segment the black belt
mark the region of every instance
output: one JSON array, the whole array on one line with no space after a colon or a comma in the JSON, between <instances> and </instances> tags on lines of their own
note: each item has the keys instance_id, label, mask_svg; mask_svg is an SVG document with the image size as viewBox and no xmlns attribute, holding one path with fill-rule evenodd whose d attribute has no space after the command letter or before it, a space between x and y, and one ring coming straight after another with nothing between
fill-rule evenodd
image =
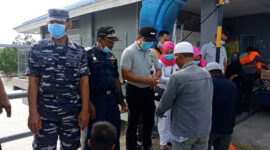
<instances>
[{"instance_id":1,"label":"black belt","mask_svg":"<svg viewBox=\"0 0 270 150\"><path fill-rule=\"evenodd\" d=\"M150 87L141 88L133 85L129 83L128 83L125 85L133 88L144 90L147 89L153 89Z\"/></svg>"},{"instance_id":2,"label":"black belt","mask_svg":"<svg viewBox=\"0 0 270 150\"><path fill-rule=\"evenodd\" d=\"M90 96L91 94L102 95L108 95L115 94L115 90L95 90L91 91L90 89Z\"/></svg>"}]
</instances>

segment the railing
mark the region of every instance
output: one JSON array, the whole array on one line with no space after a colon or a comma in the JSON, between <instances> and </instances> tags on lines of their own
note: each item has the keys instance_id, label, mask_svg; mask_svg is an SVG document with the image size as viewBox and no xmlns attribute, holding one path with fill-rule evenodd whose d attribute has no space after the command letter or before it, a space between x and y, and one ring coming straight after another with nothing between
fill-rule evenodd
<instances>
[{"instance_id":1,"label":"railing","mask_svg":"<svg viewBox=\"0 0 270 150\"><path fill-rule=\"evenodd\" d=\"M9 142L16 140L18 140L24 138L29 137L33 135L32 132L28 131L29 132L25 132L21 133L8 136L4 137L0 137L0 150L2 150L2 148L1 144ZM9 94L7 95L9 100L11 100L21 98L27 97L27 92L19 92L21 93L17 93Z\"/></svg>"}]
</instances>

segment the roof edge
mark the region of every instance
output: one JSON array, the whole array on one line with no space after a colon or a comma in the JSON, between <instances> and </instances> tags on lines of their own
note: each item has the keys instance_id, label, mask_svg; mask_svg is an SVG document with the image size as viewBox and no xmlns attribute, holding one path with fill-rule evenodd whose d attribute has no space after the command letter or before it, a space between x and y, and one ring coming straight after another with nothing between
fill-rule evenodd
<instances>
[{"instance_id":1,"label":"roof edge","mask_svg":"<svg viewBox=\"0 0 270 150\"><path fill-rule=\"evenodd\" d=\"M97 0L94 2L89 3L87 4L79 6L81 7L71 8L73 9L69 10L70 14L70 18L72 18L80 16L86 14L104 10L117 7L126 5L142 1L143 0ZM46 25L47 14L41 16L30 20L18 26L13 28L16 31L20 33L27 32L25 31L29 30ZM91 1L95 1L93 0L88 0ZM66 6L69 7L71 6Z\"/></svg>"}]
</instances>

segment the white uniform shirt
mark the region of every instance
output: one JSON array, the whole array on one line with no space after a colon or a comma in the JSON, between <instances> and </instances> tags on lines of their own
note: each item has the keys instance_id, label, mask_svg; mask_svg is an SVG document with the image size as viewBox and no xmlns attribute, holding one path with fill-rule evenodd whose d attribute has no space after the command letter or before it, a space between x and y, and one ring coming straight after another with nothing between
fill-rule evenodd
<instances>
[{"instance_id":1,"label":"white uniform shirt","mask_svg":"<svg viewBox=\"0 0 270 150\"><path fill-rule=\"evenodd\" d=\"M159 84L159 87L163 89L165 89L172 73L180 69L179 68L176 63L175 65L172 66L168 66L166 68L160 60L159 59L160 65L161 63L162 75L160 80L161 84Z\"/></svg>"},{"instance_id":2,"label":"white uniform shirt","mask_svg":"<svg viewBox=\"0 0 270 150\"><path fill-rule=\"evenodd\" d=\"M210 42L204 45L201 49L202 57L208 62L206 63L215 62L216 60L216 47L211 40ZM222 72L224 73L224 63L227 63L227 55L225 47L221 46L220 53L220 60L219 62L222 68Z\"/></svg>"}]
</instances>

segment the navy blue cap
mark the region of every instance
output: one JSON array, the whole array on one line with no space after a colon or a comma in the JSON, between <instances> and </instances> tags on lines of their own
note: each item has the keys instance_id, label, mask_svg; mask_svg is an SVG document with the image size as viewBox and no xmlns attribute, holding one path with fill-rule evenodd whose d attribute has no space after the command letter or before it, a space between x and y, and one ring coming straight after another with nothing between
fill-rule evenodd
<instances>
[{"instance_id":1,"label":"navy blue cap","mask_svg":"<svg viewBox=\"0 0 270 150\"><path fill-rule=\"evenodd\" d=\"M65 20L69 19L69 12L65 9L49 9L48 12L48 17L49 21L55 20L62 21L67 21Z\"/></svg>"},{"instance_id":2,"label":"navy blue cap","mask_svg":"<svg viewBox=\"0 0 270 150\"><path fill-rule=\"evenodd\" d=\"M109 39L109 40L116 41L120 41L118 37L117 36L116 34L115 36L115 29L111 26L103 26L99 28L97 32L97 38L105 38L105 37Z\"/></svg>"}]
</instances>

